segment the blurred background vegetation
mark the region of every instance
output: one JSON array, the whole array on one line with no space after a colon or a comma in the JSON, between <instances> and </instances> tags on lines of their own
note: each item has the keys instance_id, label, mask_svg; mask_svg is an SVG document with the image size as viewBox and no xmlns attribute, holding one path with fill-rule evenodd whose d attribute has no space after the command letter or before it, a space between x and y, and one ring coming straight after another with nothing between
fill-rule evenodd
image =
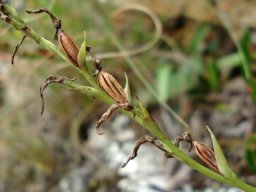
<instances>
[{"instance_id":1,"label":"blurred background vegetation","mask_svg":"<svg viewBox=\"0 0 256 192\"><path fill-rule=\"evenodd\" d=\"M113 0L63 1L51 0L14 0L14 4L29 26L47 39L53 41L54 29L49 18L45 15L27 15L25 11L44 7L48 8L62 20L63 28L80 45L83 39L83 31L86 30L88 42L98 56L102 58L104 68L124 84L124 71L129 78L133 96L138 96L149 109L156 120L171 139L184 130L174 119L169 112L169 106L190 124L193 137L206 142L211 142L203 124L209 124L217 136L231 165L239 176L252 185L256 185L256 151L255 118L256 86L255 72L256 44L256 21L255 1L235 0L198 0L194 1L176 0L147 0L135 1ZM125 178L119 169L132 149L132 144L127 150L115 167L98 154L106 151L110 148L107 144L99 149L94 148L96 142L109 143L104 138L124 144L126 135L134 145L136 138L146 133L143 129L134 123L127 120L130 132L126 134L126 129L119 130L118 134L98 136L93 135L95 122L99 116L108 107L98 101L91 100L84 95L64 90L53 84L45 93L46 109L44 115L40 117L40 105L39 88L48 75L57 74L69 77L76 77L81 83L85 83L65 62L27 38L18 53L13 67L10 63L11 55L17 42L22 38L22 34L0 21L0 177L0 191L70 191L74 192L87 191L144 191L136 184L141 178L148 187L146 191L177 191L214 190L228 188L180 165L171 167L174 160L164 160L156 166L166 178L160 186L147 184L147 176L133 180L134 188L128 190L123 183ZM113 117L105 132L109 132L114 127L124 127L122 117ZM110 157L119 157L120 151L116 150ZM126 50L131 54L124 57L120 54ZM157 151L145 154L152 157ZM132 166L125 168L134 170ZM121 118L120 122L115 120ZM113 125L111 121L118 124Z\"/></svg>"}]
</instances>

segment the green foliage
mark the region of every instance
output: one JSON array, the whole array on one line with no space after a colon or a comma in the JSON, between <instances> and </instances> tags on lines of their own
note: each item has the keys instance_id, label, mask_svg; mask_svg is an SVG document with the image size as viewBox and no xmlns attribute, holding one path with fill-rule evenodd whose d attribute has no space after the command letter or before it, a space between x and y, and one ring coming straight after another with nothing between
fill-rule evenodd
<instances>
[{"instance_id":1,"label":"green foliage","mask_svg":"<svg viewBox=\"0 0 256 192\"><path fill-rule=\"evenodd\" d=\"M174 118L186 127L188 126L167 104L168 99L182 93L186 92L197 85L200 86L199 77L208 75L208 80L210 85L213 90L217 90L219 86L218 75L218 71L228 66L232 68L238 65L236 64L241 62L241 53L244 58L243 71L249 71L247 63L250 61L250 55L247 48L250 41L249 35L245 35L241 43L241 50L237 53L233 53L218 60L214 58L210 58L204 66L202 50L202 46L211 28L209 24L203 24L196 30L186 54L184 50L178 50L180 54L186 58L186 62L176 61L178 62L164 62L159 65L153 66L156 71L156 78L148 82L143 73L139 68L136 62L132 59L130 55L124 55L125 59L133 71L145 86L148 92L152 94L161 105L169 109ZM255 189L237 178L229 166L220 146L217 139L209 128L207 128L212 138L214 149L221 174L215 172L207 168L195 161L185 153L181 151L171 143L158 126L142 103L138 102L140 107L136 106L133 111L121 111L136 121L151 133L155 137L159 139L167 151L174 154L176 158L207 176L217 180L237 187L247 191L254 191ZM113 100L100 89L92 75L86 70L82 70L75 68L74 71L81 75L88 82L90 86L85 86L81 84L66 80L62 85L66 88L85 94L90 97L98 99L108 104L112 104ZM97 6L101 8L97 12L90 15L96 14L95 18L101 17L105 31L99 30L93 33L98 38L91 38L93 43L98 42L103 49L108 45L101 46L99 38L106 32L109 38L121 53L126 53L121 41L113 34L111 23L104 6ZM26 31L29 37L33 39L49 51L59 56L63 61L72 65L66 57L62 53L55 44L50 41L43 38L36 31ZM84 34L83 43L78 56L80 64L87 67L86 58L86 46L87 42ZM85 27L78 22L69 22L66 28L73 30L78 30ZM24 28L24 23L17 20L10 23L15 28L19 30ZM71 16L62 10L66 10L60 7L53 7L58 13L66 16L69 20ZM128 84L128 79L126 76L126 92L130 101L130 90ZM38 154L43 150L43 146L40 142L38 145ZM251 150L248 156L250 161L254 163L251 159L253 153ZM150 82L155 82L157 88L155 89ZM38 2L46 6L45 1ZM142 34L136 36L139 40ZM77 14L77 7L74 9ZM136 24L136 28L141 27ZM94 36L88 32L89 36ZM88 18L82 18L88 21ZM149 53L148 57L152 57ZM12 14L16 17L15 13ZM73 6L73 0L71 3ZM239 60L237 56L239 54ZM89 12L84 11L88 14Z\"/></svg>"},{"instance_id":2,"label":"green foliage","mask_svg":"<svg viewBox=\"0 0 256 192\"><path fill-rule=\"evenodd\" d=\"M84 30L84 39L78 54L78 60L79 66L83 67L87 72L88 70L86 59L86 53L87 55L86 50L86 45L87 47L86 40L86 33Z\"/></svg>"},{"instance_id":3,"label":"green foliage","mask_svg":"<svg viewBox=\"0 0 256 192\"><path fill-rule=\"evenodd\" d=\"M256 135L253 135L249 137L246 142L245 151L245 155L247 163L248 166L253 173L256 174Z\"/></svg>"},{"instance_id":4,"label":"green foliage","mask_svg":"<svg viewBox=\"0 0 256 192\"><path fill-rule=\"evenodd\" d=\"M232 179L236 179L237 177L236 175L229 166L226 158L218 141L214 134L208 126L206 127L211 136L212 141L214 149L214 154L215 152L216 159L218 166L219 169L221 173L225 177L232 180Z\"/></svg>"}]
</instances>

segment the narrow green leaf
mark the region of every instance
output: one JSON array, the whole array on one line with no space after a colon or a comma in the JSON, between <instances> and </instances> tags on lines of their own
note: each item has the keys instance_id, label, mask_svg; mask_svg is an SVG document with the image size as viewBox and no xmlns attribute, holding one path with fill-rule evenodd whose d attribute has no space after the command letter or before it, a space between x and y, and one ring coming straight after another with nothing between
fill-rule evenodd
<instances>
[{"instance_id":1,"label":"narrow green leaf","mask_svg":"<svg viewBox=\"0 0 256 192\"><path fill-rule=\"evenodd\" d=\"M79 66L83 67L87 70L85 71L88 71L88 68L86 62L86 33L84 30L84 40L79 51L78 56L78 62Z\"/></svg>"},{"instance_id":2,"label":"narrow green leaf","mask_svg":"<svg viewBox=\"0 0 256 192\"><path fill-rule=\"evenodd\" d=\"M240 56L238 52L234 52L236 53L233 53L226 55L222 57L216 61L216 64L219 70L233 69L234 68L238 66L240 66L241 62L241 60Z\"/></svg>"},{"instance_id":3,"label":"narrow green leaf","mask_svg":"<svg viewBox=\"0 0 256 192\"><path fill-rule=\"evenodd\" d=\"M250 170L256 174L256 134L255 134L251 136L250 136L246 142L245 155L248 167L250 168Z\"/></svg>"},{"instance_id":4,"label":"narrow green leaf","mask_svg":"<svg viewBox=\"0 0 256 192\"><path fill-rule=\"evenodd\" d=\"M245 78L247 79L251 79L252 74L251 69L249 63L250 65L250 57L251 57L249 52L248 47L251 41L250 40L250 33L248 32L246 32L241 40L241 42L236 42L237 49L238 49L241 60L242 65L241 66L244 72Z\"/></svg>"},{"instance_id":5,"label":"narrow green leaf","mask_svg":"<svg viewBox=\"0 0 256 192\"><path fill-rule=\"evenodd\" d=\"M124 91L126 93L128 100L128 102L131 106L132 104L132 99L130 91L129 80L125 72L125 79L126 81Z\"/></svg>"},{"instance_id":6,"label":"narrow green leaf","mask_svg":"<svg viewBox=\"0 0 256 192\"><path fill-rule=\"evenodd\" d=\"M229 166L224 154L218 141L215 136L211 130L207 125L206 127L211 136L212 141L213 143L214 151L216 158L217 164L220 171L226 178L233 179L237 178L236 174L235 174Z\"/></svg>"},{"instance_id":7,"label":"narrow green leaf","mask_svg":"<svg viewBox=\"0 0 256 192\"><path fill-rule=\"evenodd\" d=\"M214 58L209 58L207 62L207 67L208 79L211 89L214 91L218 90L220 82L219 84L219 81L218 71L215 61L212 59Z\"/></svg>"},{"instance_id":8,"label":"narrow green leaf","mask_svg":"<svg viewBox=\"0 0 256 192\"><path fill-rule=\"evenodd\" d=\"M209 25L208 24L204 24L200 26L199 26L195 32L195 33L192 39L191 44L190 50L192 54L197 54L201 52L201 47L202 43L209 33L211 29Z\"/></svg>"},{"instance_id":9,"label":"narrow green leaf","mask_svg":"<svg viewBox=\"0 0 256 192\"><path fill-rule=\"evenodd\" d=\"M172 69L171 65L162 64L162 65L158 67L156 79L157 88L158 90L158 94L161 101L167 101L170 96L170 84L174 83L171 81L172 75Z\"/></svg>"}]
</instances>

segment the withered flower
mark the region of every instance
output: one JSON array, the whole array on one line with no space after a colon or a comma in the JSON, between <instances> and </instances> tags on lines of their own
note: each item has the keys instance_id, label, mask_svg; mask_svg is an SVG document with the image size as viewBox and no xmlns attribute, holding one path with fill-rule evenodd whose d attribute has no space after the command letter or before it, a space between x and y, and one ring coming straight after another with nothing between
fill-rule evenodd
<instances>
[{"instance_id":1,"label":"withered flower","mask_svg":"<svg viewBox=\"0 0 256 192\"><path fill-rule=\"evenodd\" d=\"M216 160L215 154L214 153L210 146L205 143L200 142L193 140L192 142L197 155L202 161L212 169L218 173L220 173Z\"/></svg>"},{"instance_id":2,"label":"withered flower","mask_svg":"<svg viewBox=\"0 0 256 192\"><path fill-rule=\"evenodd\" d=\"M167 151L163 146L159 140L150 136L144 135L146 136L143 136L137 141L133 150L132 154L122 166L123 169L129 162L130 161L136 158L138 153L139 148L144 144L149 143L153 145L165 153L165 155L167 158L171 158L173 157L172 154Z\"/></svg>"},{"instance_id":3,"label":"withered flower","mask_svg":"<svg viewBox=\"0 0 256 192\"><path fill-rule=\"evenodd\" d=\"M189 148L188 151L190 152L193 146L192 141L193 143L193 140L191 134L189 132L185 132L183 133L175 138L175 139L173 143L175 146L179 147L180 142L187 142L189 144Z\"/></svg>"},{"instance_id":4,"label":"withered flower","mask_svg":"<svg viewBox=\"0 0 256 192\"><path fill-rule=\"evenodd\" d=\"M51 76L48 76L46 80L40 87L40 90L41 104L42 102L41 107L41 115L43 114L44 110L44 94L43 96L44 91L48 86L50 84L54 83L63 84L65 80L75 81L74 80L76 79L69 79L65 77L53 75L49 75Z\"/></svg>"},{"instance_id":5,"label":"withered flower","mask_svg":"<svg viewBox=\"0 0 256 192\"><path fill-rule=\"evenodd\" d=\"M103 134L103 133L100 129L101 124L107 120L113 113L116 110L120 108L121 108L128 111L132 109L132 106L129 104L127 95L122 87L114 77L110 74L101 69L101 67L98 63L98 67L95 68L100 72L98 72L97 81L102 90L104 90L116 103L110 106L110 108L104 113L100 119L96 124L96 130L99 135Z\"/></svg>"}]
</instances>

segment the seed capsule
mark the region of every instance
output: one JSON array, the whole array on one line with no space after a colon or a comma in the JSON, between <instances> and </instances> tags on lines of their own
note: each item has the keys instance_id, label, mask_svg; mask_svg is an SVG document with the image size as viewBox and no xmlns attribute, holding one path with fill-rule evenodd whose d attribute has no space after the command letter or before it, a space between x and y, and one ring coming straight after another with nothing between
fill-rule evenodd
<instances>
[{"instance_id":1,"label":"seed capsule","mask_svg":"<svg viewBox=\"0 0 256 192\"><path fill-rule=\"evenodd\" d=\"M78 48L70 36L66 34L63 30L60 29L57 34L58 38L58 40L66 54L73 64L77 67L79 67L78 60L78 56L79 50Z\"/></svg>"},{"instance_id":2,"label":"seed capsule","mask_svg":"<svg viewBox=\"0 0 256 192\"><path fill-rule=\"evenodd\" d=\"M101 69L100 63L96 62L99 64L97 70L99 71L97 80L99 85L103 91L104 90L115 102L117 102L110 106L110 107L102 116L97 122L96 125L96 130L99 135L102 135L103 133L100 128L101 124L105 122L117 109L121 108L128 111L132 110L132 106L129 104L127 95L122 87L114 77L110 74L106 72Z\"/></svg>"},{"instance_id":3,"label":"seed capsule","mask_svg":"<svg viewBox=\"0 0 256 192\"><path fill-rule=\"evenodd\" d=\"M201 160L211 168L215 171L219 173L220 173L219 169L217 164L215 155L210 146L209 146L205 143L194 141L193 140L193 145L195 149L196 153Z\"/></svg>"},{"instance_id":4,"label":"seed capsule","mask_svg":"<svg viewBox=\"0 0 256 192\"><path fill-rule=\"evenodd\" d=\"M98 75L98 83L101 88L112 98L116 101L115 102L120 104L123 103L128 103L128 99L126 94L123 88L122 87L114 77L110 74L102 70L101 70Z\"/></svg>"}]
</instances>

